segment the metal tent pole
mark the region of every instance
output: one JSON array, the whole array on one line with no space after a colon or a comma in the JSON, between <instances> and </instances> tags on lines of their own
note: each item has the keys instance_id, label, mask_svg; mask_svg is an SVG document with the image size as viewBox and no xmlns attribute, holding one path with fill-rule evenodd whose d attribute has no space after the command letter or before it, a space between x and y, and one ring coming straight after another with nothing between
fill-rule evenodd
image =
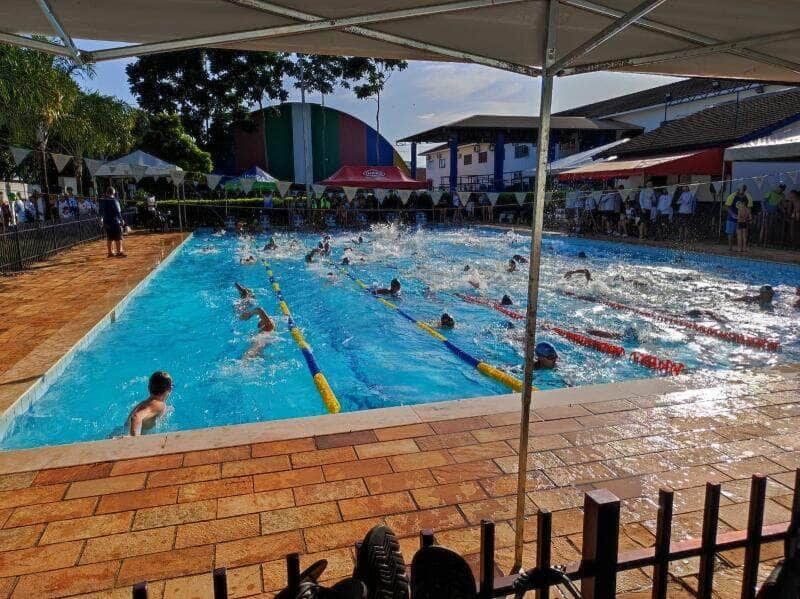
<instances>
[{"instance_id":1,"label":"metal tent pole","mask_svg":"<svg viewBox=\"0 0 800 599\"><path fill-rule=\"evenodd\" d=\"M522 567L528 455L528 446L534 365L534 350L536 341L537 305L538 300L541 248L548 154L554 77L551 69L556 57L556 38L559 0L548 0L548 16L544 50L539 123L537 145L537 162L533 210L526 319L524 374L521 407L521 423L515 528L515 541L514 572Z\"/></svg>"}]
</instances>

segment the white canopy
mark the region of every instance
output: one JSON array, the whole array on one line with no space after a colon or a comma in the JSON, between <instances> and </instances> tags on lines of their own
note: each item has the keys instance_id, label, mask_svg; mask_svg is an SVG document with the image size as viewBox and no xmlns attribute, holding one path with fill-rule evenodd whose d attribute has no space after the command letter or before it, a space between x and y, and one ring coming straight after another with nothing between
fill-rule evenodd
<instances>
[{"instance_id":1,"label":"white canopy","mask_svg":"<svg viewBox=\"0 0 800 599\"><path fill-rule=\"evenodd\" d=\"M554 161L550 163L549 170L553 175L567 170L594 163L597 155L603 152L628 141L630 138L624 138L604 145L593 148L583 152L576 153ZM536 174L533 170L525 174Z\"/></svg>"},{"instance_id":2,"label":"white canopy","mask_svg":"<svg viewBox=\"0 0 800 599\"><path fill-rule=\"evenodd\" d=\"M265 0L121 0L88 4L83 0L3 0L0 5L0 40L96 61L192 47L215 46L248 50L295 51L305 53L474 62L534 75L544 62L544 42L548 25L548 0L282 0L278 4ZM559 0L558 17L554 21L555 73L566 74L588 70L614 70L692 76L727 77L800 83L800 3L796 0L644 0ZM71 39L107 40L134 45L82 53ZM64 39L64 46L21 37L28 34L55 35Z\"/></svg>"},{"instance_id":3,"label":"white canopy","mask_svg":"<svg viewBox=\"0 0 800 599\"><path fill-rule=\"evenodd\" d=\"M138 150L127 155L105 163L97 169L94 176L135 177L155 177L170 176L182 172L181 168L142 151Z\"/></svg>"},{"instance_id":4,"label":"white canopy","mask_svg":"<svg viewBox=\"0 0 800 599\"><path fill-rule=\"evenodd\" d=\"M800 121L796 121L763 137L733 146L725 150L724 157L725 161L740 161L779 160L800 159Z\"/></svg>"}]
</instances>

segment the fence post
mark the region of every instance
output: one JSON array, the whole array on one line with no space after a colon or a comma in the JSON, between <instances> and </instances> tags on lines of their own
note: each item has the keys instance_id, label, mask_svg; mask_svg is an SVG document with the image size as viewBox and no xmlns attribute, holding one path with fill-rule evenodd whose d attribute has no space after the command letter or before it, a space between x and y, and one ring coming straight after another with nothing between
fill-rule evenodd
<instances>
[{"instance_id":1,"label":"fence post","mask_svg":"<svg viewBox=\"0 0 800 599\"><path fill-rule=\"evenodd\" d=\"M213 583L214 599L228 599L226 568L222 567L213 570Z\"/></svg>"},{"instance_id":2,"label":"fence post","mask_svg":"<svg viewBox=\"0 0 800 599\"><path fill-rule=\"evenodd\" d=\"M761 537L763 524L767 481L766 476L755 473L752 477L747 532L747 545L745 549L741 595L741 599L755 599L758 569L760 556Z\"/></svg>"},{"instance_id":3,"label":"fence post","mask_svg":"<svg viewBox=\"0 0 800 599\"><path fill-rule=\"evenodd\" d=\"M479 599L491 599L493 595L495 562L494 560L495 546L495 527L494 522L487 520L482 520L481 525L480 548L480 580Z\"/></svg>"},{"instance_id":4,"label":"fence post","mask_svg":"<svg viewBox=\"0 0 800 599\"><path fill-rule=\"evenodd\" d=\"M787 559L793 556L800 551L800 467L795 472L795 481L789 533L785 542L785 556Z\"/></svg>"},{"instance_id":5,"label":"fence post","mask_svg":"<svg viewBox=\"0 0 800 599\"><path fill-rule=\"evenodd\" d=\"M139 582L134 585L132 591L132 599L148 599L147 582Z\"/></svg>"},{"instance_id":6,"label":"fence post","mask_svg":"<svg viewBox=\"0 0 800 599\"><path fill-rule=\"evenodd\" d=\"M552 515L549 510L544 509L540 509L537 515L537 543L536 568L543 573L551 568ZM546 585L541 589L536 592L536 599L549 599L550 593L550 587Z\"/></svg>"},{"instance_id":7,"label":"fence post","mask_svg":"<svg viewBox=\"0 0 800 599\"><path fill-rule=\"evenodd\" d=\"M23 270L23 260L21 247L20 234L20 224L17 224L15 234L16 247L17 249L18 263L17 261L18 270Z\"/></svg>"},{"instance_id":8,"label":"fence post","mask_svg":"<svg viewBox=\"0 0 800 599\"><path fill-rule=\"evenodd\" d=\"M616 586L620 512L620 501L612 492L603 489L586 492L584 504L583 540L582 557L583 565L590 567L590 575L583 577L581 583L584 599L614 599L616 595Z\"/></svg>"},{"instance_id":9,"label":"fence post","mask_svg":"<svg viewBox=\"0 0 800 599\"><path fill-rule=\"evenodd\" d=\"M700 563L698 579L698 599L711 599L712 595L716 547L721 489L720 483L707 482L706 489L702 538L702 548L703 552L700 558Z\"/></svg>"},{"instance_id":10,"label":"fence post","mask_svg":"<svg viewBox=\"0 0 800 599\"><path fill-rule=\"evenodd\" d=\"M667 586L669 567L669 558L674 494L672 489L659 489L659 504L657 515L657 524L655 544L655 557L657 561L654 565L653 574L652 599L665 599L667 595Z\"/></svg>"},{"instance_id":11,"label":"fence post","mask_svg":"<svg viewBox=\"0 0 800 599\"><path fill-rule=\"evenodd\" d=\"M298 553L291 553L286 556L287 576L287 588L292 589L294 592L299 587L300 581L300 559Z\"/></svg>"}]
</instances>

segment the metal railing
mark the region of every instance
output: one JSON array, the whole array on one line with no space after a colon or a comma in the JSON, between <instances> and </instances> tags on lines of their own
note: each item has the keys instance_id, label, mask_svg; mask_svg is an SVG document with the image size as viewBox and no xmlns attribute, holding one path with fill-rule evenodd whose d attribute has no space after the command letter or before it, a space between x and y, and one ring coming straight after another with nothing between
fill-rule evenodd
<instances>
[{"instance_id":1,"label":"metal railing","mask_svg":"<svg viewBox=\"0 0 800 599\"><path fill-rule=\"evenodd\" d=\"M694 557L700 558L696 597L710 599L714 595L715 565L717 553L744 548L741 599L776 599L784 596L774 583L779 576L774 575L758 590L758 571L762 545L783 541L786 570L796 574L800 555L800 468L795 472L795 485L790 521L764 526L767 478L759 474L752 475L747 525L746 529L718 534L721 487L719 483L707 482L701 538L672 541L674 491L668 488L660 489L654 546L619 552L620 518L620 499L607 490L600 489L587 492L584 499L581 560L560 566L552 566L552 514L545 509L537 512L536 567L518 574L496 578L495 545L495 525L486 519L481 522L479 575L477 580L476 599L486 599L511 596L521 598L534 591L537 599L549 599L552 587L561 587L574 597L585 599L615 599L617 592L617 579L620 572L652 566L652 599L666 599L668 595L668 578L670 563ZM286 556L288 589L292 589L300 585L300 559L297 553ZM216 568L213 573L213 595L215 599L228 599L226 568ZM133 586L133 599L148 599L147 583L143 582ZM436 544L433 532L426 530L420 533L420 547Z\"/></svg>"},{"instance_id":2,"label":"metal railing","mask_svg":"<svg viewBox=\"0 0 800 599\"><path fill-rule=\"evenodd\" d=\"M0 273L6 274L27 269L35 262L44 260L59 252L81 243L98 239L102 232L99 221L95 216L67 222L25 223L5 228L0 234Z\"/></svg>"}]
</instances>

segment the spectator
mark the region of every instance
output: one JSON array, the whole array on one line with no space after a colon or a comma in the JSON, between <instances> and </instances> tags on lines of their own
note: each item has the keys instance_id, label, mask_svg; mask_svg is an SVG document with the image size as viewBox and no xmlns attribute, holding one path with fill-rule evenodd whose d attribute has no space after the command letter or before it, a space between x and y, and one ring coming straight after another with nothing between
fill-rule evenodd
<instances>
[{"instance_id":1,"label":"spectator","mask_svg":"<svg viewBox=\"0 0 800 599\"><path fill-rule=\"evenodd\" d=\"M573 233L576 228L576 214L575 205L577 196L577 192L573 191L566 192L565 203L565 215L567 220L569 233Z\"/></svg>"},{"instance_id":2,"label":"spectator","mask_svg":"<svg viewBox=\"0 0 800 599\"><path fill-rule=\"evenodd\" d=\"M739 207L743 205L749 210L753 205L753 198L747 191L747 185L742 185L737 191L729 195L724 204L727 210L726 229L725 229L728 240L729 251L734 251L733 246L733 241L735 235L738 243L738 237Z\"/></svg>"},{"instance_id":3,"label":"spectator","mask_svg":"<svg viewBox=\"0 0 800 599\"><path fill-rule=\"evenodd\" d=\"M595 193L591 191L587 191L585 202L584 217L585 215L585 228L587 232L592 233L596 232L596 219L598 204L598 200L595 196Z\"/></svg>"},{"instance_id":4,"label":"spectator","mask_svg":"<svg viewBox=\"0 0 800 599\"><path fill-rule=\"evenodd\" d=\"M80 218L97 216L97 205L93 198L91 196L83 198L82 202L79 203L79 216Z\"/></svg>"},{"instance_id":5,"label":"spectator","mask_svg":"<svg viewBox=\"0 0 800 599\"><path fill-rule=\"evenodd\" d=\"M123 233L124 223L119 202L116 197L116 190L112 187L108 187L106 191L106 196L100 200L99 211L106 233L107 243L107 257L118 257L123 258L127 256L123 249ZM112 252L112 241L116 247L116 253Z\"/></svg>"},{"instance_id":6,"label":"spectator","mask_svg":"<svg viewBox=\"0 0 800 599\"><path fill-rule=\"evenodd\" d=\"M677 201L678 207L678 223L680 230L680 240L684 242L688 241L690 228L696 208L696 197L687 184L681 187L681 193Z\"/></svg>"},{"instance_id":7,"label":"spectator","mask_svg":"<svg viewBox=\"0 0 800 599\"><path fill-rule=\"evenodd\" d=\"M586 192L585 187L578 191L574 201L575 217L575 233L581 233L581 226L585 210L586 196Z\"/></svg>"},{"instance_id":8,"label":"spectator","mask_svg":"<svg viewBox=\"0 0 800 599\"><path fill-rule=\"evenodd\" d=\"M31 197L24 200L24 209L25 217L24 221L31 223L37 221L38 211L38 192L34 192Z\"/></svg>"},{"instance_id":9,"label":"spectator","mask_svg":"<svg viewBox=\"0 0 800 599\"><path fill-rule=\"evenodd\" d=\"M618 214L616 211L616 197L620 195L612 185L609 185L608 189L604 192L600 200L599 207L602 219L602 226L607 236L611 236L615 231L618 219Z\"/></svg>"},{"instance_id":10,"label":"spectator","mask_svg":"<svg viewBox=\"0 0 800 599\"><path fill-rule=\"evenodd\" d=\"M618 230L618 234L627 238L638 224L638 212L636 208L636 204L630 198L624 201L624 210L620 216Z\"/></svg>"},{"instance_id":11,"label":"spectator","mask_svg":"<svg viewBox=\"0 0 800 599\"><path fill-rule=\"evenodd\" d=\"M59 219L63 222L74 220L78 217L79 211L77 199L75 198L71 187L67 187L66 192L62 198L57 201L57 211Z\"/></svg>"},{"instance_id":12,"label":"spectator","mask_svg":"<svg viewBox=\"0 0 800 599\"><path fill-rule=\"evenodd\" d=\"M13 223L13 216L11 207L9 203L8 199L6 199L4 193L0 190L0 223L4 229L5 228L10 227Z\"/></svg>"},{"instance_id":13,"label":"spectator","mask_svg":"<svg viewBox=\"0 0 800 599\"><path fill-rule=\"evenodd\" d=\"M639 238L642 239L647 236L647 227L651 220L651 213L656 203L655 193L652 181L648 181L645 187L640 190L638 198L639 214Z\"/></svg>"},{"instance_id":14,"label":"spectator","mask_svg":"<svg viewBox=\"0 0 800 599\"><path fill-rule=\"evenodd\" d=\"M666 187L660 190L656 207L657 215L657 220L656 224L657 230L657 239L662 240L666 239L671 221L673 217L673 198Z\"/></svg>"},{"instance_id":15,"label":"spectator","mask_svg":"<svg viewBox=\"0 0 800 599\"><path fill-rule=\"evenodd\" d=\"M18 225L26 222L26 211L25 204L21 197L17 196L13 201L13 209L15 217L16 224Z\"/></svg>"},{"instance_id":16,"label":"spectator","mask_svg":"<svg viewBox=\"0 0 800 599\"><path fill-rule=\"evenodd\" d=\"M776 225L778 220L781 206L785 200L786 184L780 183L778 187L769 192L764 198L763 203L763 208L759 222L759 242L762 244L766 243L768 235L768 231L774 231Z\"/></svg>"}]
</instances>

